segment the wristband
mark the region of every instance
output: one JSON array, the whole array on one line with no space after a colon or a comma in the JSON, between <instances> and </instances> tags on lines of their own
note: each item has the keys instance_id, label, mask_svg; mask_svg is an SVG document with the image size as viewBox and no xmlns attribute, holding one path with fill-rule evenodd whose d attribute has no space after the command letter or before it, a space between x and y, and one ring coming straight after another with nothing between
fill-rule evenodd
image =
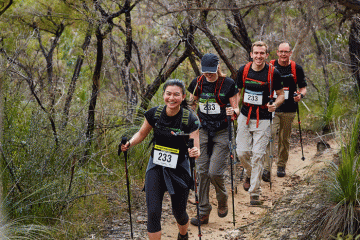
<instances>
[{"instance_id":1,"label":"wristband","mask_svg":"<svg viewBox=\"0 0 360 240\"><path fill-rule=\"evenodd\" d=\"M301 99L304 98L304 95L301 93L300 92Z\"/></svg>"}]
</instances>

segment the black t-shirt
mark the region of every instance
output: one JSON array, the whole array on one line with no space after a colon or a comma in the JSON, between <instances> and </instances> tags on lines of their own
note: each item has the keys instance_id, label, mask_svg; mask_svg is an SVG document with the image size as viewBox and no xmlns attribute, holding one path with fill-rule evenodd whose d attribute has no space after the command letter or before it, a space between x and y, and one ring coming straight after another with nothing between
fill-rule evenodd
<instances>
[{"instance_id":1,"label":"black t-shirt","mask_svg":"<svg viewBox=\"0 0 360 240\"><path fill-rule=\"evenodd\" d=\"M179 127L182 122L182 111L184 110L180 110L175 116L167 116L166 114L162 115L161 119L160 120L162 125L175 130L179 128ZM183 127L185 128L181 130L186 133L191 133L198 129L200 124L197 117L189 110L190 112L189 117L188 124ZM154 107L146 111L144 115L146 119L153 128L154 128L156 123L159 119L155 119L155 114L158 107Z\"/></svg>"},{"instance_id":2,"label":"black t-shirt","mask_svg":"<svg viewBox=\"0 0 360 240\"><path fill-rule=\"evenodd\" d=\"M199 129L200 123L195 113L189 110L188 124L183 123L183 108L174 116L167 116L166 111L166 105L159 115L155 117L158 107L153 107L144 114L146 119L153 128L154 132L154 143L158 145L175 149L179 149L179 153L177 164L175 169L167 167L156 165L153 160L154 156L152 151L152 156L148 164L147 171L148 171L156 167L162 167L164 172L163 177L169 194L174 194L180 186L182 188L192 188L193 182L190 176L190 164L186 156L188 146L187 145L189 136L174 136L171 131L177 132L180 130L186 133L191 133Z\"/></svg>"},{"instance_id":3,"label":"black t-shirt","mask_svg":"<svg viewBox=\"0 0 360 240\"><path fill-rule=\"evenodd\" d=\"M300 65L296 64L295 70L296 69L297 84L295 84L293 76L291 70L291 64L287 65L289 66L284 67L278 64L278 60L276 60L274 64L274 65L279 72L280 72L282 81L284 88L289 88L289 95L288 99L285 100L283 104L276 109L276 112L295 112L297 103L295 102L293 98L293 94L297 91L297 87L300 88L306 87L307 85L305 78L305 75L303 69Z\"/></svg>"},{"instance_id":4,"label":"black t-shirt","mask_svg":"<svg viewBox=\"0 0 360 240\"><path fill-rule=\"evenodd\" d=\"M214 82L208 82L204 76L202 81L202 90L200 90L201 87L198 85L197 89L194 91L197 84L197 78L193 79L188 88L188 91L195 96L199 97L199 105L198 115L201 121L221 121L226 119L226 105L229 103L229 99L234 96L238 93L238 89L233 79L226 76L220 90L220 101L225 105L224 107L220 107L219 111L215 110L216 107L215 90L216 87L220 78ZM206 111L203 106L202 109L200 105L205 106L206 102L208 102L208 109L211 111Z\"/></svg>"},{"instance_id":5,"label":"black t-shirt","mask_svg":"<svg viewBox=\"0 0 360 240\"><path fill-rule=\"evenodd\" d=\"M250 67L247 77L248 78L260 81L266 83L268 82L268 76L269 66L267 63L263 69L259 71L255 71ZM272 80L272 90L281 90L283 87L280 72L275 69L274 68L274 72ZM243 82L243 73L245 66L246 65L242 65L239 69L237 74L236 83L239 89L242 89L244 85ZM272 113L268 112L268 108L259 108L259 119L270 119L272 114ZM270 97L270 90L267 86L265 94L263 95L266 95L264 101L264 106L270 100L269 95ZM251 107L243 105L241 109L241 113L245 116L248 116L249 108ZM256 108L254 108L251 112L250 118L253 119L257 119Z\"/></svg>"},{"instance_id":6,"label":"black t-shirt","mask_svg":"<svg viewBox=\"0 0 360 240\"><path fill-rule=\"evenodd\" d=\"M187 145L189 136L176 136L170 132L183 132L187 134L191 133L198 129L200 125L200 123L196 115L190 110L189 111L188 123L184 124L182 120L183 116L183 108L174 116L168 116L166 113L166 105L161 112L158 117L155 117L158 107L152 108L145 113L145 117L154 130L154 143L163 146L180 150L179 157L179 162L181 162L185 159L185 155L187 151Z\"/></svg>"}]
</instances>

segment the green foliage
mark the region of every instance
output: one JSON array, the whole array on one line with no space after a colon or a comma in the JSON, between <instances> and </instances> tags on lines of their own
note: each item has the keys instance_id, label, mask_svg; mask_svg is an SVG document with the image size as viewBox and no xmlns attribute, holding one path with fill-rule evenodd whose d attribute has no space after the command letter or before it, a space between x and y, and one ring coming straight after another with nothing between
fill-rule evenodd
<instances>
[{"instance_id":1,"label":"green foliage","mask_svg":"<svg viewBox=\"0 0 360 240\"><path fill-rule=\"evenodd\" d=\"M54 233L53 229L40 224L33 224L28 222L36 222L36 220L29 217L23 217L13 220L6 221L3 217L3 223L0 227L0 235L1 239L17 240L17 239L40 240L50 239L54 239Z\"/></svg>"},{"instance_id":2,"label":"green foliage","mask_svg":"<svg viewBox=\"0 0 360 240\"><path fill-rule=\"evenodd\" d=\"M359 156L357 151L358 149L359 132L360 116L360 111L358 111L352 129L349 140L347 144L341 148L341 162L339 166L334 165L331 174L333 182L329 187L330 195L333 202L344 204L359 205L360 187Z\"/></svg>"},{"instance_id":3,"label":"green foliage","mask_svg":"<svg viewBox=\"0 0 360 240\"><path fill-rule=\"evenodd\" d=\"M313 221L310 227L318 239L329 239L329 237L338 234L338 239L342 239L338 233L341 232L345 234L359 234L360 224L359 226L360 217L360 213L358 209L360 205L360 178L358 148L357 144L359 138L360 110L358 110L357 114L351 125L351 130L349 134L343 134L340 138L345 140L341 149L341 157L339 166L332 162L331 161L328 173L328 178L323 179L323 184L327 198L326 207L322 209ZM345 239L349 239L347 236Z\"/></svg>"},{"instance_id":4,"label":"green foliage","mask_svg":"<svg viewBox=\"0 0 360 240\"><path fill-rule=\"evenodd\" d=\"M360 239L360 235L354 236L350 234L349 234L345 236L343 236L343 232L342 234L341 232L337 234L336 239L337 240L356 240Z\"/></svg>"}]
</instances>

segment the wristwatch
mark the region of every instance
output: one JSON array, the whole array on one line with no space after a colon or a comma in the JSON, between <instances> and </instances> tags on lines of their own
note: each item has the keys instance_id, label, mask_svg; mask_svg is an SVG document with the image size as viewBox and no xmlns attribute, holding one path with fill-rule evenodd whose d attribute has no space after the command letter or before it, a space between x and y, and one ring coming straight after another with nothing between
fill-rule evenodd
<instances>
[{"instance_id":1,"label":"wristwatch","mask_svg":"<svg viewBox=\"0 0 360 240\"><path fill-rule=\"evenodd\" d=\"M301 93L300 92L301 99L304 98L304 95Z\"/></svg>"}]
</instances>

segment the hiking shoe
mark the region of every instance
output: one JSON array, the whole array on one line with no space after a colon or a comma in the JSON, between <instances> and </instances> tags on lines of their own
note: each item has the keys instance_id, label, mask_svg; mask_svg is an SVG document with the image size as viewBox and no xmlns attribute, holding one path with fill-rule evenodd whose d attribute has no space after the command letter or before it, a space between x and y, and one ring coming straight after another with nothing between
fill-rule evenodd
<instances>
[{"instance_id":1,"label":"hiking shoe","mask_svg":"<svg viewBox=\"0 0 360 240\"><path fill-rule=\"evenodd\" d=\"M259 198L259 196L250 196L250 205L254 206L258 205L262 205L262 203Z\"/></svg>"},{"instance_id":2,"label":"hiking shoe","mask_svg":"<svg viewBox=\"0 0 360 240\"><path fill-rule=\"evenodd\" d=\"M248 177L247 176L243 185L243 187L245 191L248 191L250 187L250 178Z\"/></svg>"},{"instance_id":3,"label":"hiking shoe","mask_svg":"<svg viewBox=\"0 0 360 240\"><path fill-rule=\"evenodd\" d=\"M266 170L265 169L262 175L262 180L265 182L270 182L270 171Z\"/></svg>"},{"instance_id":4,"label":"hiking shoe","mask_svg":"<svg viewBox=\"0 0 360 240\"><path fill-rule=\"evenodd\" d=\"M200 225L207 224L209 221L209 215L200 215L199 220L200 218ZM198 220L198 219L196 216L195 218L191 218L191 221L190 221L192 225L197 226L199 225Z\"/></svg>"},{"instance_id":5,"label":"hiking shoe","mask_svg":"<svg viewBox=\"0 0 360 240\"><path fill-rule=\"evenodd\" d=\"M182 234L178 233L178 238L176 239L181 240L188 240L189 239L188 235L188 231L186 234L187 235L180 235Z\"/></svg>"},{"instance_id":6,"label":"hiking shoe","mask_svg":"<svg viewBox=\"0 0 360 240\"><path fill-rule=\"evenodd\" d=\"M277 176L280 177L285 177L286 173L285 171L285 167L280 167L280 165L277 169Z\"/></svg>"},{"instance_id":7,"label":"hiking shoe","mask_svg":"<svg viewBox=\"0 0 360 240\"><path fill-rule=\"evenodd\" d=\"M219 202L218 207L218 216L221 218L223 218L227 216L228 212L228 206L226 201L225 204L220 204Z\"/></svg>"}]
</instances>

